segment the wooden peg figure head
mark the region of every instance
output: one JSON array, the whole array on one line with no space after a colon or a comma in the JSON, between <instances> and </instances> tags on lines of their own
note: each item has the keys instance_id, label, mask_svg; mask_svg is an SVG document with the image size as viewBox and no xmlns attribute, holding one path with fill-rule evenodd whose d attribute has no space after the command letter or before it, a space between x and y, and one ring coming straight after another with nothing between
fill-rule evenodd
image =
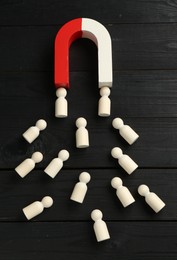
<instances>
[{"instance_id":1,"label":"wooden peg figure head","mask_svg":"<svg viewBox=\"0 0 177 260\"><path fill-rule=\"evenodd\" d=\"M90 182L91 177L89 173L87 172L82 172L79 177L79 181L85 183L86 184Z\"/></svg>"},{"instance_id":2,"label":"wooden peg figure head","mask_svg":"<svg viewBox=\"0 0 177 260\"><path fill-rule=\"evenodd\" d=\"M53 204L53 200L50 196L46 196L42 199L41 203L43 204L44 208L48 208L52 206Z\"/></svg>"},{"instance_id":3,"label":"wooden peg figure head","mask_svg":"<svg viewBox=\"0 0 177 260\"><path fill-rule=\"evenodd\" d=\"M66 150L61 150L58 154L58 158L62 160L63 161L64 161L68 160L69 156L69 152Z\"/></svg>"},{"instance_id":4,"label":"wooden peg figure head","mask_svg":"<svg viewBox=\"0 0 177 260\"><path fill-rule=\"evenodd\" d=\"M56 91L56 96L59 98L63 98L61 97L65 98L67 94L67 92L65 88L58 88Z\"/></svg>"},{"instance_id":5,"label":"wooden peg figure head","mask_svg":"<svg viewBox=\"0 0 177 260\"><path fill-rule=\"evenodd\" d=\"M104 96L108 97L110 94L110 88L108 87L102 87L100 90L100 95L103 97Z\"/></svg>"},{"instance_id":6,"label":"wooden peg figure head","mask_svg":"<svg viewBox=\"0 0 177 260\"><path fill-rule=\"evenodd\" d=\"M41 119L36 122L36 126L40 131L44 130L47 126L47 124L45 120Z\"/></svg>"},{"instance_id":7,"label":"wooden peg figure head","mask_svg":"<svg viewBox=\"0 0 177 260\"><path fill-rule=\"evenodd\" d=\"M35 154L34 152L31 158L35 163L38 163L42 161L43 160L43 156L42 153L39 152L35 152Z\"/></svg>"},{"instance_id":8,"label":"wooden peg figure head","mask_svg":"<svg viewBox=\"0 0 177 260\"><path fill-rule=\"evenodd\" d=\"M138 192L141 196L145 197L146 196L148 196L146 195L150 193L149 187L147 185L143 184L139 186L138 188Z\"/></svg>"},{"instance_id":9,"label":"wooden peg figure head","mask_svg":"<svg viewBox=\"0 0 177 260\"><path fill-rule=\"evenodd\" d=\"M112 122L112 124L114 128L119 130L119 129L123 127L124 123L122 119L120 118L115 118Z\"/></svg>"},{"instance_id":10,"label":"wooden peg figure head","mask_svg":"<svg viewBox=\"0 0 177 260\"><path fill-rule=\"evenodd\" d=\"M91 212L91 216L92 220L96 222L97 220L101 220L103 218L103 214L102 213L99 209L96 209Z\"/></svg>"},{"instance_id":11,"label":"wooden peg figure head","mask_svg":"<svg viewBox=\"0 0 177 260\"><path fill-rule=\"evenodd\" d=\"M77 128L84 127L84 129L87 125L87 122L85 118L81 117L76 120L76 124Z\"/></svg>"},{"instance_id":12,"label":"wooden peg figure head","mask_svg":"<svg viewBox=\"0 0 177 260\"><path fill-rule=\"evenodd\" d=\"M122 151L119 147L116 147L111 150L111 154L113 158L118 159L122 157L123 156L123 152Z\"/></svg>"},{"instance_id":13,"label":"wooden peg figure head","mask_svg":"<svg viewBox=\"0 0 177 260\"><path fill-rule=\"evenodd\" d=\"M114 177L111 182L111 186L115 189L117 189L123 185L123 184L122 180L118 177Z\"/></svg>"}]
</instances>

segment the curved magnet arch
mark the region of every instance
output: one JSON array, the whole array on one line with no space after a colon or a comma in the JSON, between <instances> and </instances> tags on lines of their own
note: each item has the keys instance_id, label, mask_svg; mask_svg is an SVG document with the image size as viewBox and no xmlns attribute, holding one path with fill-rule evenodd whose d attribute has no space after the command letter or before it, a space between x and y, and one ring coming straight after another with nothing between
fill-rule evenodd
<instances>
[{"instance_id":1,"label":"curved magnet arch","mask_svg":"<svg viewBox=\"0 0 177 260\"><path fill-rule=\"evenodd\" d=\"M59 31L56 36L55 43L55 50L54 79L56 88L62 87L69 88L69 49L72 42L79 38L87 38L93 41L97 45L98 49L98 84L99 88L106 86L108 87L112 87L112 47L111 38L106 28L100 23L92 19L86 18L78 18L73 20L72 20L65 24Z\"/></svg>"}]
</instances>

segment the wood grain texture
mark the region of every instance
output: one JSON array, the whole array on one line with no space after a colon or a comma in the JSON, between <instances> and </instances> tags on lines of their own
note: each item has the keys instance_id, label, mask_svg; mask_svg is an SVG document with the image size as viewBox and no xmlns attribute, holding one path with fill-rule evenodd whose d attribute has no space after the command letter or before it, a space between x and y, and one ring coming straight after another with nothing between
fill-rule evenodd
<instances>
[{"instance_id":1,"label":"wood grain texture","mask_svg":"<svg viewBox=\"0 0 177 260\"><path fill-rule=\"evenodd\" d=\"M170 168L177 167L176 153L177 129L176 110L177 112L176 97L177 71L142 71L138 72L119 72L115 73L115 84L112 90L111 101L112 99L112 114L110 118L99 118L97 115L97 106L99 95L95 75L89 72L76 73L71 73L71 88L68 92L69 111L69 115L68 119L57 119L54 117L55 89L52 82L53 78L50 73L0 73L0 95L1 99L0 106L0 110L6 112L1 114L0 157L0 167L5 169L14 168L24 159L32 154L34 151L39 150L44 154L44 161L36 167L38 168L45 167L48 162L53 158L57 156L59 150L65 148L69 150L71 154L70 158L65 164L65 168L104 167L117 167L117 161L110 156L110 152L113 147L119 146L139 164L139 167L163 167ZM129 146L112 126L112 119L118 116L121 117L133 128L139 133L140 138L133 146ZM88 128L90 136L90 148L82 150L75 148L75 120L81 116L87 117L88 123ZM22 138L22 134L26 129L34 124L40 118L45 118L48 123L48 127L35 142L30 145Z\"/></svg>"},{"instance_id":2,"label":"wood grain texture","mask_svg":"<svg viewBox=\"0 0 177 260\"><path fill-rule=\"evenodd\" d=\"M111 128L111 120L107 121L100 121L97 119L88 120L88 129L90 133L90 145L89 149L79 149L75 148L75 119L65 122L58 122L53 119L53 121L46 116L49 125L45 132L46 133L41 133L40 137L30 145L22 138L22 128L19 128L14 125L9 130L2 129L0 157L0 167L5 169L14 168L21 162L28 157L35 151L41 151L44 156L44 160L39 164L35 166L38 168L45 167L58 153L62 149L68 149L70 153L70 159L65 162L65 168L77 168L94 167L99 168L110 167L112 168L119 167L116 159L111 157L111 149L116 146L121 147L124 153L129 155L139 166L140 168L149 167L170 168L177 167L176 155L177 125L176 119L171 120L169 119L127 119L127 123L135 128L140 135L139 139L133 146L129 146L120 136L118 132ZM9 133L9 140L5 139L7 133ZM23 128L25 132L27 127Z\"/></svg>"},{"instance_id":3,"label":"wood grain texture","mask_svg":"<svg viewBox=\"0 0 177 260\"><path fill-rule=\"evenodd\" d=\"M50 209L46 209L43 213L32 220L33 221L89 221L91 211L96 208L101 209L104 213L104 220L125 221L133 220L138 221L157 221L168 220L176 221L177 217L176 213L177 209L176 200L176 187L177 177L176 170L164 169L139 169L130 176L119 169L91 169L85 168L84 171L88 171L91 176L91 180L88 186L88 191L84 203L81 204L71 201L70 198L74 185L78 182L78 176L83 170L79 169L75 170L68 170L62 169L58 175L53 180L41 170L33 170L26 178L21 179L15 171L1 171L0 180L0 203L1 207L0 216L0 221L27 221L21 209L36 200L41 200L44 196L48 195L53 197L54 203ZM146 204L144 198L139 195L137 191L139 185L146 184L154 192L166 203L166 207L162 211L157 214ZM126 208L123 207L116 195L116 190L112 188L110 183L112 178L117 176L121 177L125 186L127 186L136 200L133 204Z\"/></svg>"},{"instance_id":4,"label":"wood grain texture","mask_svg":"<svg viewBox=\"0 0 177 260\"><path fill-rule=\"evenodd\" d=\"M176 87L177 83L177 70L163 70L153 71L155 70L141 71L114 71L114 82L111 90L112 110L111 117L117 116L133 118L176 118L177 114L177 107L176 103L177 95ZM1 115L2 125L7 124L9 128L15 125L9 121L13 114L16 118L16 127L25 127L33 117L31 117L31 111L36 116L46 116L54 119L54 105L56 98L53 77L53 72L0 72L0 97L1 99L0 106L1 111L7 112ZM69 104L69 118L75 118L83 113L88 117L97 119L106 123L107 118L100 119L97 115L98 98L100 98L97 79L97 71L92 72L87 71L85 72L70 72L71 87L68 91L67 99ZM63 122L68 120L57 119L55 122ZM23 116L23 122L21 119Z\"/></svg>"},{"instance_id":5,"label":"wood grain texture","mask_svg":"<svg viewBox=\"0 0 177 260\"><path fill-rule=\"evenodd\" d=\"M80 0L72 1L68 0L62 1L44 0L40 1L30 0L0 0L0 25L44 25L63 24L69 20L79 17L90 17L104 23L114 23L112 24L121 23L172 23L177 21L177 11L176 9L177 5L176 1L170 0L159 1L157 0L145 0L141 1L133 0L112 0L108 1L104 0L96 0L93 2L89 2L85 0Z\"/></svg>"},{"instance_id":6,"label":"wood grain texture","mask_svg":"<svg viewBox=\"0 0 177 260\"><path fill-rule=\"evenodd\" d=\"M122 260L141 260L142 258L147 260L158 259L167 260L176 259L177 252L176 241L177 228L175 223L157 222L140 223L132 222L125 222L107 223L111 235L111 239L101 243L96 242L94 233L93 231L92 222L85 223L71 222L62 222L60 223L0 223L0 227L3 237L1 235L0 244L1 256L3 260L15 260L13 259L26 260L36 259L45 260L50 259L55 260L59 259L63 260L68 259L86 259L95 258L105 260L110 258L114 260L118 258Z\"/></svg>"},{"instance_id":7,"label":"wood grain texture","mask_svg":"<svg viewBox=\"0 0 177 260\"><path fill-rule=\"evenodd\" d=\"M170 0L158 1L138 0L97 0L93 1L45 0L40 1L30 0L0 0L0 30L1 34L0 49L0 109L1 113L0 148L0 259L5 260L54 260L93 259L104 260L108 259L135 260L177 260L176 228L177 216L176 190L177 176L177 90L177 32L177 2ZM68 119L55 119L54 114L55 90L53 76L54 39L57 32L64 23L76 17L90 17L103 23L111 34L113 46L113 66L114 82L111 95L112 105L112 113L110 118L100 118L96 115L99 96L97 72L97 48L90 40L81 39L74 42L70 50L70 68L71 88L68 92L69 114ZM111 240L104 243L96 243L90 213L95 208L101 208L111 234ZM78 174L84 170L89 171L92 177L84 204L79 205L69 200L73 188L78 179ZM34 201L39 200L46 195L52 195L55 204L30 222L27 222L21 209ZM164 200L166 207L158 214L154 213L137 192L137 188L142 182L146 184ZM110 155L110 151L115 146L119 146L139 164L139 169L129 177ZM75 119L81 115L87 118L90 137L90 149L80 150L75 148ZM112 118L121 116L140 136L139 140L130 147L111 126ZM13 169L37 149L44 154L44 160L25 179L21 179ZM134 204L124 209L117 198L115 191L110 184L111 179L116 176L121 177L136 199ZM64 148L68 149L71 155L56 179L50 179L43 171L44 167ZM22 137L22 133L40 118L47 119L48 127L33 144L29 145Z\"/></svg>"},{"instance_id":8,"label":"wood grain texture","mask_svg":"<svg viewBox=\"0 0 177 260\"><path fill-rule=\"evenodd\" d=\"M113 48L113 69L117 70L168 69L177 69L177 45L176 24L154 24L153 26L150 24L136 24L110 25L110 24L106 26L111 36ZM11 27L1 27L0 71L53 71L54 41L56 34L61 27L62 26L37 26L19 27L21 26ZM84 71L88 70L93 71L97 71L97 49L93 42L87 39L79 39L72 44L70 54L70 71Z\"/></svg>"}]
</instances>

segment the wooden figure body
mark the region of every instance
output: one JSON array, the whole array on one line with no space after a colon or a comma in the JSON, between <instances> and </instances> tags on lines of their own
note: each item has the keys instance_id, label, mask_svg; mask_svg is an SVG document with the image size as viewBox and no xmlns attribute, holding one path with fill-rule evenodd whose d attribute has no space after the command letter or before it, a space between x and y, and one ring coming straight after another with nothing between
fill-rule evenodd
<instances>
[{"instance_id":1,"label":"wooden figure body","mask_svg":"<svg viewBox=\"0 0 177 260\"><path fill-rule=\"evenodd\" d=\"M138 187L138 192L140 195L145 197L145 200L148 205L157 213L162 209L165 207L165 203L153 192L150 192L149 187L146 185L143 184Z\"/></svg>"},{"instance_id":2,"label":"wooden figure body","mask_svg":"<svg viewBox=\"0 0 177 260\"><path fill-rule=\"evenodd\" d=\"M30 172L34 169L36 163L38 163L42 161L43 157L42 153L38 152L34 152L36 153L33 153L32 157L30 158L25 159L22 163L15 168L15 170L19 175L19 176L23 178Z\"/></svg>"},{"instance_id":3,"label":"wooden figure body","mask_svg":"<svg viewBox=\"0 0 177 260\"><path fill-rule=\"evenodd\" d=\"M69 152L66 150L61 150L58 154L58 158L54 158L45 169L44 172L50 176L52 178L54 178L56 176L63 166L63 161L64 161L68 160L69 156Z\"/></svg>"},{"instance_id":4,"label":"wooden figure body","mask_svg":"<svg viewBox=\"0 0 177 260\"><path fill-rule=\"evenodd\" d=\"M114 177L111 182L112 187L116 189L116 192L117 196L124 207L126 207L130 205L135 202L135 200L130 192L127 187L123 186L122 184L123 184L121 179L117 177Z\"/></svg>"},{"instance_id":5,"label":"wooden figure body","mask_svg":"<svg viewBox=\"0 0 177 260\"><path fill-rule=\"evenodd\" d=\"M53 199L51 197L47 196L43 198L42 201L36 201L32 203L24 208L23 207L23 212L28 220L32 219L33 218L43 212L44 208L48 208L52 206L53 204Z\"/></svg>"},{"instance_id":6,"label":"wooden figure body","mask_svg":"<svg viewBox=\"0 0 177 260\"><path fill-rule=\"evenodd\" d=\"M139 136L130 126L126 125L124 125L124 123L122 119L120 118L115 118L112 122L112 124L114 128L119 130L120 135L131 145L139 138Z\"/></svg>"},{"instance_id":7,"label":"wooden figure body","mask_svg":"<svg viewBox=\"0 0 177 260\"><path fill-rule=\"evenodd\" d=\"M88 131L85 127L87 126L87 122L85 118L84 118L81 117L76 120L76 125L78 129L76 131L76 147L79 148L85 148L89 147L89 136Z\"/></svg>"},{"instance_id":8,"label":"wooden figure body","mask_svg":"<svg viewBox=\"0 0 177 260\"><path fill-rule=\"evenodd\" d=\"M37 121L35 126L33 126L26 130L23 134L23 136L26 140L27 141L30 143L32 143L39 135L40 131L44 130L47 126L47 124L45 120L41 119Z\"/></svg>"},{"instance_id":9,"label":"wooden figure body","mask_svg":"<svg viewBox=\"0 0 177 260\"><path fill-rule=\"evenodd\" d=\"M101 97L99 101L98 108L98 115L102 117L106 117L110 116L111 106L110 98L109 97L110 93L110 89L107 87L103 87L100 89L100 93Z\"/></svg>"},{"instance_id":10,"label":"wooden figure body","mask_svg":"<svg viewBox=\"0 0 177 260\"><path fill-rule=\"evenodd\" d=\"M91 217L95 222L93 226L97 241L100 242L105 240L110 239L110 237L108 229L106 223L102 220L103 216L102 212L100 210L96 209L91 212Z\"/></svg>"},{"instance_id":11,"label":"wooden figure body","mask_svg":"<svg viewBox=\"0 0 177 260\"><path fill-rule=\"evenodd\" d=\"M90 174L86 172L82 172L79 177L79 181L75 186L71 195L70 199L74 201L79 203L83 203L83 199L84 200L88 187L87 189L87 184L90 180L91 179Z\"/></svg>"},{"instance_id":12,"label":"wooden figure body","mask_svg":"<svg viewBox=\"0 0 177 260\"><path fill-rule=\"evenodd\" d=\"M129 174L131 174L137 169L138 165L127 155L123 154L121 149L117 147L116 147L112 149L111 154L113 158L118 159L118 162L121 167Z\"/></svg>"},{"instance_id":13,"label":"wooden figure body","mask_svg":"<svg viewBox=\"0 0 177 260\"><path fill-rule=\"evenodd\" d=\"M67 92L65 88L58 88L56 92L57 97L58 97L55 103L55 116L59 118L63 118L68 116L68 104L66 99L65 98L67 94Z\"/></svg>"}]
</instances>

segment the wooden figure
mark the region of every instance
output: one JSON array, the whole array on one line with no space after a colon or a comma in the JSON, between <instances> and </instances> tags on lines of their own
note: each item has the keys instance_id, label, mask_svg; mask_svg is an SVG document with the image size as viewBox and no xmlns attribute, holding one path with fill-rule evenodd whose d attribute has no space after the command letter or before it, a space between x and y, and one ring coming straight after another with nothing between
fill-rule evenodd
<instances>
[{"instance_id":1,"label":"wooden figure","mask_svg":"<svg viewBox=\"0 0 177 260\"><path fill-rule=\"evenodd\" d=\"M87 183L90 181L91 177L89 173L87 172L82 172L79 177L79 181L75 186L71 195L70 199L74 201L79 203L83 203L83 199L84 200L88 187L87 189Z\"/></svg>"},{"instance_id":2,"label":"wooden figure","mask_svg":"<svg viewBox=\"0 0 177 260\"><path fill-rule=\"evenodd\" d=\"M78 129L77 128L76 135L76 147L79 148L85 148L89 147L89 136L88 131L85 127L87 126L87 122L85 118L81 117L76 120L76 125Z\"/></svg>"},{"instance_id":3,"label":"wooden figure","mask_svg":"<svg viewBox=\"0 0 177 260\"><path fill-rule=\"evenodd\" d=\"M121 149L117 147L116 147L112 149L111 154L113 158L118 159L118 162L121 167L129 174L132 174L138 167L138 165L127 155L123 154Z\"/></svg>"},{"instance_id":4,"label":"wooden figure","mask_svg":"<svg viewBox=\"0 0 177 260\"><path fill-rule=\"evenodd\" d=\"M103 216L102 212L98 209L96 209L91 212L91 217L95 222L93 226L97 241L100 242L105 240L110 239L110 237L106 223L102 220Z\"/></svg>"},{"instance_id":5,"label":"wooden figure","mask_svg":"<svg viewBox=\"0 0 177 260\"><path fill-rule=\"evenodd\" d=\"M110 93L110 89L107 87L103 87L100 89L100 93L101 97L99 101L98 108L98 115L102 117L106 117L110 116L111 106L110 98L109 97Z\"/></svg>"},{"instance_id":6,"label":"wooden figure","mask_svg":"<svg viewBox=\"0 0 177 260\"><path fill-rule=\"evenodd\" d=\"M36 201L32 203L24 208L23 207L23 212L27 219L29 220L33 218L43 212L44 208L48 208L52 206L53 204L53 200L50 196L46 196L41 200L43 201Z\"/></svg>"},{"instance_id":7,"label":"wooden figure","mask_svg":"<svg viewBox=\"0 0 177 260\"><path fill-rule=\"evenodd\" d=\"M139 136L130 126L126 125L124 125L124 123L122 119L120 118L115 118L112 122L112 124L114 128L119 130L120 135L131 145L139 138Z\"/></svg>"},{"instance_id":8,"label":"wooden figure","mask_svg":"<svg viewBox=\"0 0 177 260\"><path fill-rule=\"evenodd\" d=\"M23 137L25 138L27 142L32 143L39 135L40 131L44 130L47 126L47 124L45 120L41 119L37 121L35 126L30 127L30 128L23 133Z\"/></svg>"},{"instance_id":9,"label":"wooden figure","mask_svg":"<svg viewBox=\"0 0 177 260\"><path fill-rule=\"evenodd\" d=\"M58 88L56 92L56 96L58 97L55 103L55 116L59 118L63 118L68 116L68 104L66 99L65 98L67 94L67 92L65 88Z\"/></svg>"},{"instance_id":10,"label":"wooden figure","mask_svg":"<svg viewBox=\"0 0 177 260\"><path fill-rule=\"evenodd\" d=\"M38 152L34 152L32 155L32 157L30 158L25 159L22 163L15 168L15 171L23 178L30 172L34 169L36 163L38 163L42 161L43 160L43 156L42 153Z\"/></svg>"},{"instance_id":11,"label":"wooden figure","mask_svg":"<svg viewBox=\"0 0 177 260\"><path fill-rule=\"evenodd\" d=\"M98 87L100 88L104 87L111 88L112 86L112 44L110 35L106 28L100 23L92 19L86 18L77 18L66 23L58 32L56 36L55 43L55 57L54 72L55 84L56 88L64 88L69 89L69 50L70 46L76 39L81 38L87 38L93 41L97 45L98 49ZM109 106L108 98L105 102L107 105L107 111L102 113L103 106L101 106L99 115L103 116L107 116L111 113L108 110Z\"/></svg>"},{"instance_id":12,"label":"wooden figure","mask_svg":"<svg viewBox=\"0 0 177 260\"><path fill-rule=\"evenodd\" d=\"M145 200L148 205L157 213L162 209L165 207L165 203L153 192L150 192L149 187L146 185L143 184L138 187L138 192L140 195L145 197Z\"/></svg>"},{"instance_id":13,"label":"wooden figure","mask_svg":"<svg viewBox=\"0 0 177 260\"><path fill-rule=\"evenodd\" d=\"M117 196L124 207L126 207L135 202L135 200L130 192L127 187L126 187L122 185L123 183L121 179L122 178L116 177L114 177L111 182L112 187L116 189L116 192Z\"/></svg>"},{"instance_id":14,"label":"wooden figure","mask_svg":"<svg viewBox=\"0 0 177 260\"><path fill-rule=\"evenodd\" d=\"M63 166L63 161L64 161L68 160L69 156L69 152L66 150L61 150L58 154L58 158L54 158L45 169L44 172L50 176L52 178L54 178L56 176Z\"/></svg>"}]
</instances>

